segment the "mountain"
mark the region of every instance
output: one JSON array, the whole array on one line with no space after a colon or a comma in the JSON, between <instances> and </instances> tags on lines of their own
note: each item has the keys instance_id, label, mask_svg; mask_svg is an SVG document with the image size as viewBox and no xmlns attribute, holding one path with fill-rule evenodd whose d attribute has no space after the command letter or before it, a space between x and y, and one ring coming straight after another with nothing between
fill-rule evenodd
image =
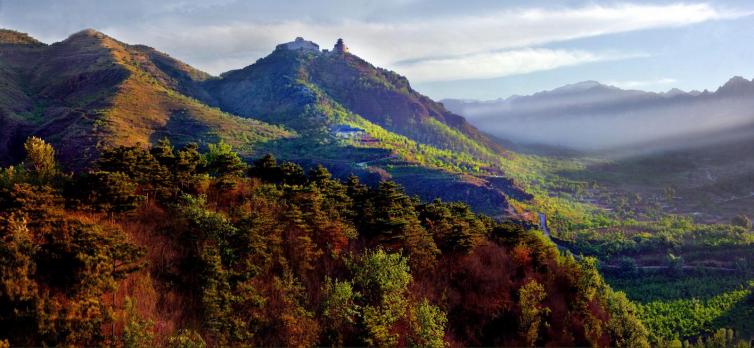
<instances>
[{"instance_id":1,"label":"mountain","mask_svg":"<svg viewBox=\"0 0 754 348\"><path fill-rule=\"evenodd\" d=\"M491 101L445 100L444 105L460 114L469 115L471 122L501 138L519 141L509 143L512 148L544 154L556 154L571 161L583 163L583 168L565 170L558 173L577 182L595 183L606 193L593 195L590 199L614 210L619 199L608 200L603 197L637 195L645 200L637 206L650 210L657 208L648 202L659 202L664 212L693 216L696 222L713 223L727 223L737 215L752 216L754 200L754 180L751 175L754 149L754 82L742 77L734 77L712 92L686 92L675 89L662 93L625 90L591 81L583 82L527 96L519 96ZM677 199L666 199L669 188L675 193ZM569 146L581 151L563 151L561 146ZM532 142L549 146L533 146Z\"/></svg>"},{"instance_id":2,"label":"mountain","mask_svg":"<svg viewBox=\"0 0 754 348\"><path fill-rule=\"evenodd\" d=\"M85 168L105 146L148 144L166 136L176 145L197 141L201 146L223 140L247 158L270 153L281 159L297 162L307 167L321 162L340 178L354 173L369 181L393 179L406 186L408 192L426 199L460 200L470 203L476 210L496 215L512 213L508 199L528 200L532 198L507 176L502 167L513 156L458 115L412 89L407 79L390 71L376 67L351 53L340 40L333 50L320 50L317 44L301 39L280 45L268 56L249 66L214 77L147 46L126 44L94 30L85 30L50 46L17 32L3 31L0 47L0 83L5 86L0 93L0 163L16 163L22 154L21 144L30 134L42 137L58 149L62 163L73 169Z\"/></svg>"},{"instance_id":3,"label":"mountain","mask_svg":"<svg viewBox=\"0 0 754 348\"><path fill-rule=\"evenodd\" d=\"M686 92L674 89L664 93L656 93L622 89L590 81L582 82L527 96L517 96L492 101L444 100L443 104L454 112L469 117L470 122L497 137L524 144L539 144L564 147L585 151L617 150L647 145L668 138L697 137L700 133L721 131L751 123L754 119L754 82L741 77L735 77L713 92Z\"/></svg>"},{"instance_id":4,"label":"mountain","mask_svg":"<svg viewBox=\"0 0 754 348\"><path fill-rule=\"evenodd\" d=\"M409 192L426 199L462 200L483 211L493 214L509 209L507 198L527 199L531 198L510 180L501 180L502 169L500 163L504 150L459 116L452 113L439 104L413 90L405 77L374 66L350 52L341 39L332 50L320 50L317 44L298 37L295 41L278 45L271 54L242 69L226 72L218 78L205 81L202 85L211 97L204 101L236 115L255 118L292 129L302 135L297 139L264 149L285 160L325 163L335 173L342 176L354 173L373 179L392 179L404 185ZM351 134L345 134L338 129L351 129Z\"/></svg>"},{"instance_id":5,"label":"mountain","mask_svg":"<svg viewBox=\"0 0 754 348\"><path fill-rule=\"evenodd\" d=\"M243 150L247 144L290 136L291 133L279 127L227 114L203 104L186 95L201 95L197 84L210 76L150 48L125 44L94 30L83 30L58 43L46 45L20 34L4 30L0 47L0 79L5 87L0 94L0 119L4 140L0 145L0 159L5 163L17 161L22 152L19 145L27 136L36 135L45 138L58 148L63 162L75 167L97 156L97 149L103 146L147 144L166 136L178 144L194 141L205 143L223 140Z\"/></svg>"},{"instance_id":6,"label":"mountain","mask_svg":"<svg viewBox=\"0 0 754 348\"><path fill-rule=\"evenodd\" d=\"M477 155L503 152L502 148L483 135L462 117L449 111L439 104L413 90L406 78L391 71L375 67L357 56L350 53L341 40L332 51L320 51L317 45L299 38L298 41L279 45L272 54L245 68L224 73L220 79L207 81L206 86L216 104L223 109L239 115L251 117L257 116L269 122L285 124L298 129L311 126L288 119L293 115L300 114L309 106L317 104L336 104L387 130L407 137L415 141L446 149L471 152ZM305 48L294 45L299 42L309 43Z\"/></svg>"}]
</instances>

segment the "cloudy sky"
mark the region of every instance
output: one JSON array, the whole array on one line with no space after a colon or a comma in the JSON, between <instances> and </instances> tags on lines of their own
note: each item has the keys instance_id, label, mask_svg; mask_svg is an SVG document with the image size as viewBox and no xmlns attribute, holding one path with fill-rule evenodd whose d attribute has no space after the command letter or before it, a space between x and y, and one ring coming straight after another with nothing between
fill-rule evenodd
<instances>
[{"instance_id":1,"label":"cloudy sky","mask_svg":"<svg viewBox=\"0 0 754 348\"><path fill-rule=\"evenodd\" d=\"M430 0L254 1L228 0L0 0L0 26L26 32L45 42L52 43L84 28L94 28L125 42L147 44L214 75L248 65L272 51L276 44L302 36L328 48L341 36L354 53L377 65L394 70L408 77L416 89L435 98L449 97L487 99L534 92L584 80L597 80L621 87L659 91L675 87L685 89L714 89L735 74L754 78L754 3L748 0L686 1L566 1Z\"/></svg>"}]
</instances>

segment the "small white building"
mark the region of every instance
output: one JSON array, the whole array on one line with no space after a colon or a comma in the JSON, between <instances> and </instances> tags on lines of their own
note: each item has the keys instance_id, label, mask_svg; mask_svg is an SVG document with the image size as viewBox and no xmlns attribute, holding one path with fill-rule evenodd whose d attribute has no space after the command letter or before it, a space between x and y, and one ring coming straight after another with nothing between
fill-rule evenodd
<instances>
[{"instance_id":1,"label":"small white building","mask_svg":"<svg viewBox=\"0 0 754 348\"><path fill-rule=\"evenodd\" d=\"M337 125L332 128L332 131L335 136L342 139L349 139L363 136L366 134L364 129L353 127L346 125Z\"/></svg>"}]
</instances>

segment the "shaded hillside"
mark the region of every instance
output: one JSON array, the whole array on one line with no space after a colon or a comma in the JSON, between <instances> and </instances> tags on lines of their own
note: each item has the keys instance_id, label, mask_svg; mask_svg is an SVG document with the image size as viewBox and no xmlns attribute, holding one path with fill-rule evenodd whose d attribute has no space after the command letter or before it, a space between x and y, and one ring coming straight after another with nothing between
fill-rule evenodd
<instances>
[{"instance_id":1,"label":"shaded hillside","mask_svg":"<svg viewBox=\"0 0 754 348\"><path fill-rule=\"evenodd\" d=\"M50 45L0 45L0 82L10 87L0 92L3 131L8 136L0 155L6 163L19 153L19 141L32 134L44 137L59 147L63 162L78 166L97 156L97 149L102 146L134 144L148 144L163 136L169 137L179 144L194 141L204 144L224 140L244 151L249 151L251 143L288 136L286 131L257 121L239 118L209 107L184 94L201 94L194 83L209 76L150 48L124 44L94 30L84 30L61 42Z\"/></svg>"}]
</instances>

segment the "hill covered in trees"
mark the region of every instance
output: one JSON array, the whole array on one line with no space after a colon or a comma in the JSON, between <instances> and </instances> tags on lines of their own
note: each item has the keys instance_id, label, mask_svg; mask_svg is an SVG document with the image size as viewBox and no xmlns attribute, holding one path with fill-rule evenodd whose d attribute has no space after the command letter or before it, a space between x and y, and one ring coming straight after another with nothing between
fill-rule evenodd
<instances>
[{"instance_id":1,"label":"hill covered in trees","mask_svg":"<svg viewBox=\"0 0 754 348\"><path fill-rule=\"evenodd\" d=\"M61 163L68 168L83 170L96 161L103 147L154 143L165 136L178 146L194 142L204 151L211 144L221 141L233 146L245 160L271 153L279 158L305 165L320 163L342 180L352 173L371 184L387 178L399 182L411 193L428 200L438 198L467 201L475 211L498 215L515 214L508 199L531 199L504 170L513 157L460 117L412 89L407 79L393 72L376 67L349 52L289 49L285 43L254 64L213 77L150 47L125 43L95 30L88 29L74 34L63 41L47 45L21 33L0 29L0 164L7 165L21 160L23 141L31 135L46 139L57 148ZM337 129L352 129L345 135Z\"/></svg>"},{"instance_id":2,"label":"hill covered in trees","mask_svg":"<svg viewBox=\"0 0 754 348\"><path fill-rule=\"evenodd\" d=\"M122 146L106 148L92 169L73 175L62 172L55 160L55 149L36 137L26 140L24 162L0 171L0 337L13 345L89 345L197 347L210 346L414 345L419 346L503 345L612 346L634 347L647 346L647 332L635 315L636 309L622 293L615 293L603 282L592 259L561 255L552 243L515 221L499 221L473 213L465 203L423 202L406 194L400 186L389 181L368 187L354 177L340 182L320 165L305 171L301 166L265 155L248 166L225 143L213 144L202 154L193 143L177 148L164 139L151 148Z\"/></svg>"}]
</instances>

